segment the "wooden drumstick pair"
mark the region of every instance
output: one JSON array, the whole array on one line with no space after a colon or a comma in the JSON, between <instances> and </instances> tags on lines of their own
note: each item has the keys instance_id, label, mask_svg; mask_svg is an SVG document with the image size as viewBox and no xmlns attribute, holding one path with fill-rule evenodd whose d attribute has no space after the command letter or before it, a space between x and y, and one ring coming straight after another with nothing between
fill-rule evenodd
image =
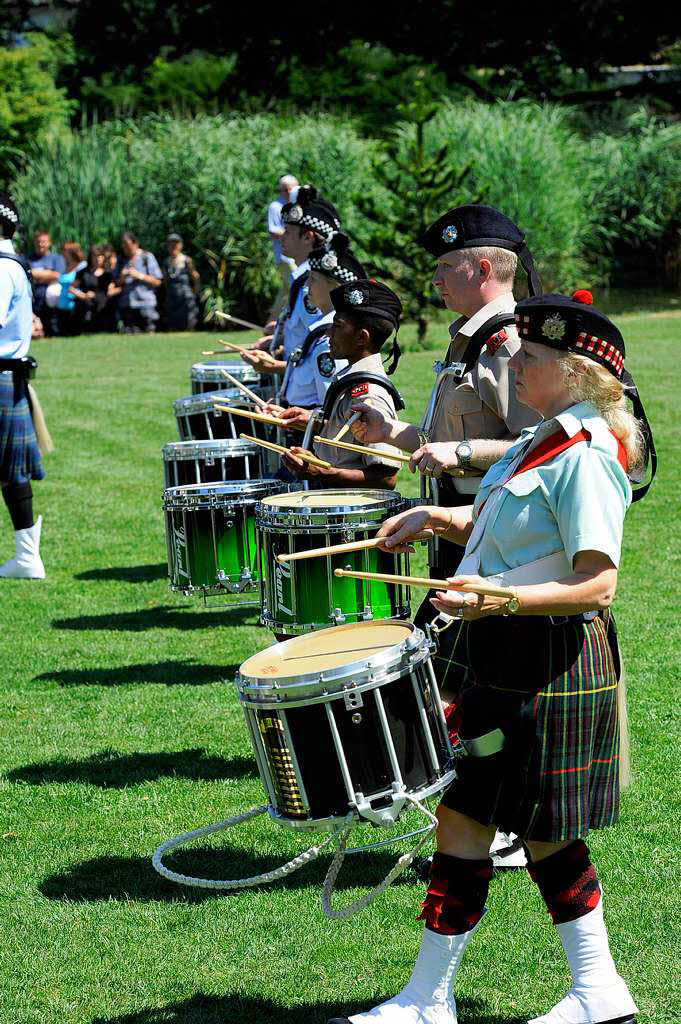
<instances>
[{"instance_id":1,"label":"wooden drumstick pair","mask_svg":"<svg viewBox=\"0 0 681 1024\"><path fill-rule=\"evenodd\" d=\"M377 449L365 446L337 440L340 434L335 439L328 439L318 435L313 438L315 442L344 449L362 454L369 454L374 456L380 454L389 460L396 461L405 464L409 464L411 456L396 450L388 452L383 449ZM450 476L462 477L467 475L465 470L456 468L442 470ZM348 421L348 425L357 417L362 413L357 413Z\"/></svg>"},{"instance_id":2,"label":"wooden drumstick pair","mask_svg":"<svg viewBox=\"0 0 681 1024\"><path fill-rule=\"evenodd\" d=\"M276 452L281 455L287 455L293 458L299 458L303 461L320 468L331 469L331 464L307 452L299 452L293 453L290 449L278 444L240 433L239 437ZM263 419L266 417L254 415L254 418ZM275 419L269 417L266 419Z\"/></svg>"},{"instance_id":3,"label":"wooden drumstick pair","mask_svg":"<svg viewBox=\"0 0 681 1024\"><path fill-rule=\"evenodd\" d=\"M216 399L213 406L215 410L233 415L239 416L257 421L267 423L279 427L286 427L287 421L277 417L262 413L237 408L222 404Z\"/></svg>"},{"instance_id":4,"label":"wooden drumstick pair","mask_svg":"<svg viewBox=\"0 0 681 1024\"><path fill-rule=\"evenodd\" d=\"M474 593L484 596L503 598L509 599L515 596L514 588L505 587L495 584L482 582L474 584L454 584L446 580L410 576L365 572L338 568L333 571L337 577L348 577L415 586L439 590L455 590Z\"/></svg>"}]
</instances>

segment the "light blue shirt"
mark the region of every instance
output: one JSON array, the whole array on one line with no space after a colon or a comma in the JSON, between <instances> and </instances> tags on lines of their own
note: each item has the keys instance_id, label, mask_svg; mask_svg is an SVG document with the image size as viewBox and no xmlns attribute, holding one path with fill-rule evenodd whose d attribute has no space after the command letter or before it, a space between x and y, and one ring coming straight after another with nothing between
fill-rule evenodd
<instances>
[{"instance_id":1,"label":"light blue shirt","mask_svg":"<svg viewBox=\"0 0 681 1024\"><path fill-rule=\"evenodd\" d=\"M28 354L32 331L32 293L27 276L23 268L16 261L2 258L0 262L0 358L19 358ZM14 256L14 247L10 240L0 238L0 251Z\"/></svg>"},{"instance_id":2,"label":"light blue shirt","mask_svg":"<svg viewBox=\"0 0 681 1024\"><path fill-rule=\"evenodd\" d=\"M309 300L307 283L300 290L294 307L284 326L284 355L287 360L293 351L303 344L307 335L319 321L322 315L320 310L313 305ZM291 279L295 279L309 269L309 262L305 261L298 266Z\"/></svg>"},{"instance_id":3,"label":"light blue shirt","mask_svg":"<svg viewBox=\"0 0 681 1024\"><path fill-rule=\"evenodd\" d=\"M520 437L501 460L494 464L483 478L474 502L473 517L475 522L481 505L489 496L493 485L503 479L519 450L530 438L544 439L562 428L569 438L585 428L592 440L575 444L543 465L516 475L503 485L504 494L486 526L480 545L480 575L487 576L526 564L564 549L571 566L577 552L594 549L607 555L615 566L619 565L624 517L632 496L631 484L617 458L617 441L592 403L582 402L572 406L552 419L523 430Z\"/></svg>"}]
</instances>

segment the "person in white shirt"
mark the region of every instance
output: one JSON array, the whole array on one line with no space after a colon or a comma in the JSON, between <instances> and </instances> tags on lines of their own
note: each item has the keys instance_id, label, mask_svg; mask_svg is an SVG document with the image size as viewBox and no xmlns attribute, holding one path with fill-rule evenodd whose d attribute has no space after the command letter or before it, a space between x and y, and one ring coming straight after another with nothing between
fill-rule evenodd
<instances>
[{"instance_id":1,"label":"person in white shirt","mask_svg":"<svg viewBox=\"0 0 681 1024\"><path fill-rule=\"evenodd\" d=\"M281 285L273 303L270 315L271 319L276 319L280 312L286 297L291 281L292 275L296 268L296 261L283 252L281 243L284 232L284 228L281 218L281 212L284 205L295 200L299 185L297 180L293 175L287 174L279 178L279 196L269 204L267 215L268 232L272 243L272 248L277 270L281 278Z\"/></svg>"},{"instance_id":2,"label":"person in white shirt","mask_svg":"<svg viewBox=\"0 0 681 1024\"><path fill-rule=\"evenodd\" d=\"M32 330L32 292L29 268L16 257L12 240L19 222L19 215L16 205L8 195L0 192L0 488L14 528L16 548L15 557L0 565L0 578L45 578L45 570L39 551L42 516L34 522L32 480L42 479L45 473L32 419L27 387L28 369L36 364L27 358Z\"/></svg>"}]
</instances>

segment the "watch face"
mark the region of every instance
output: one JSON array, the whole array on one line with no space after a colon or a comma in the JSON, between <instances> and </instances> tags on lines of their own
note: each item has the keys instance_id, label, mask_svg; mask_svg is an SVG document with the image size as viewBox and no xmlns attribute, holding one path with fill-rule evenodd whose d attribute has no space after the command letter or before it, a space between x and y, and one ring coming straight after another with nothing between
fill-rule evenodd
<instances>
[{"instance_id":1,"label":"watch face","mask_svg":"<svg viewBox=\"0 0 681 1024\"><path fill-rule=\"evenodd\" d=\"M461 441L456 448L456 456L460 464L465 464L469 463L472 456L472 445L467 441Z\"/></svg>"}]
</instances>

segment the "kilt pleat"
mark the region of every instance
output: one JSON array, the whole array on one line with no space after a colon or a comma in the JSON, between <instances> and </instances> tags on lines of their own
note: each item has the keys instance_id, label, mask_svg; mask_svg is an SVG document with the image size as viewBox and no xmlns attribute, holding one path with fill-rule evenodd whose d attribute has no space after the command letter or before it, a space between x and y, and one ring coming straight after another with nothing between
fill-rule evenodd
<instances>
[{"instance_id":1,"label":"kilt pleat","mask_svg":"<svg viewBox=\"0 0 681 1024\"><path fill-rule=\"evenodd\" d=\"M33 424L24 381L14 382L9 374L0 374L0 482L5 483L17 484L45 478L45 471Z\"/></svg>"},{"instance_id":2,"label":"kilt pleat","mask_svg":"<svg viewBox=\"0 0 681 1024\"><path fill-rule=\"evenodd\" d=\"M537 642L532 655L544 674L545 683L530 690L519 689L528 673L515 674L513 646L505 648L506 678L485 683L470 656L476 649L467 630L467 648L475 682L465 681L458 700L461 734L469 739L499 726L507 737L505 750L491 758L467 757L460 761L459 776L442 797L444 805L529 840L552 842L586 836L589 830L613 825L619 815L619 731L616 676L603 620L599 617L588 623L570 621L554 625L548 620L535 620ZM478 651L485 631L478 631Z\"/></svg>"}]
</instances>

